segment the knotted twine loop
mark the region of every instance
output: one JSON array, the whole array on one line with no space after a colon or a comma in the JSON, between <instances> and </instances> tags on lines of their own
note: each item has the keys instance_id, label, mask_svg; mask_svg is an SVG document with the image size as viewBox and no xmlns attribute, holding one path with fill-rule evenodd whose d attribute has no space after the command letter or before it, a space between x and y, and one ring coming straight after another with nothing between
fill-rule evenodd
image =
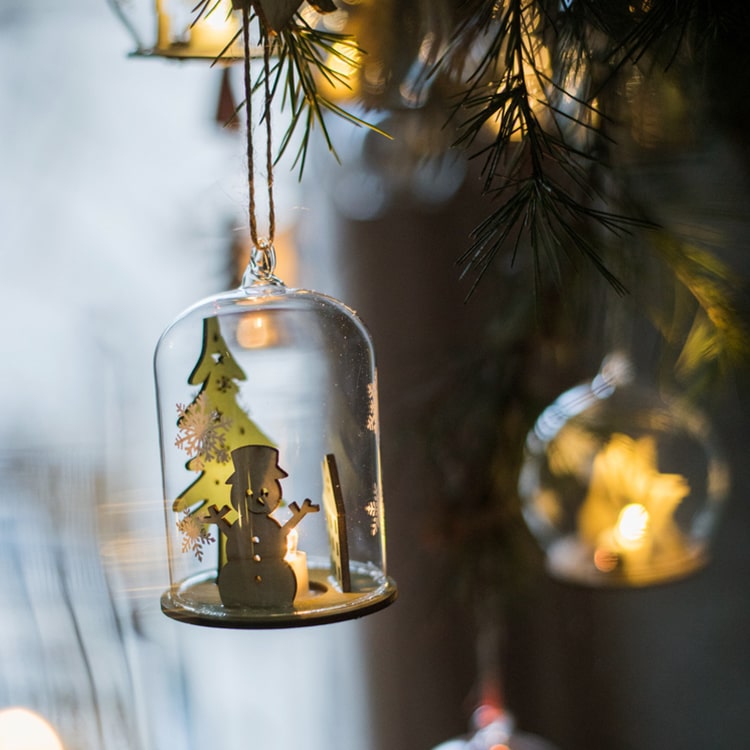
<instances>
[{"instance_id":1,"label":"knotted twine loop","mask_svg":"<svg viewBox=\"0 0 750 750\"><path fill-rule=\"evenodd\" d=\"M249 5L243 5L242 10L244 53L244 77L247 143L247 157L249 196L249 224L252 246L250 268L256 277L265 280L278 280L273 274L275 267L275 252L273 246L275 235L275 209L273 193L273 156L271 114L272 97L270 83L270 53L271 43L267 32L262 31L263 63L264 108L262 119L265 123L266 139L266 167L268 198L268 238L259 238L255 189L255 152L253 140L252 103L253 88L251 70L250 15Z\"/></svg>"},{"instance_id":2,"label":"knotted twine loop","mask_svg":"<svg viewBox=\"0 0 750 750\"><path fill-rule=\"evenodd\" d=\"M250 271L254 278L264 281L280 281L274 274L276 259L275 250L272 243L265 239L260 239L257 244L253 245L250 258Z\"/></svg>"}]
</instances>

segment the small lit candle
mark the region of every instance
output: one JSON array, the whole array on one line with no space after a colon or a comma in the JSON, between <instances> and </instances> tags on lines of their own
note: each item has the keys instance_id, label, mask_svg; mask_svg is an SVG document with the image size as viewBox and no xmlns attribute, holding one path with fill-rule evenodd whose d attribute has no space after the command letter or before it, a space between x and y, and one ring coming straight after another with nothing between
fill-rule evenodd
<instances>
[{"instance_id":1,"label":"small lit candle","mask_svg":"<svg viewBox=\"0 0 750 750\"><path fill-rule=\"evenodd\" d=\"M295 575L297 582L297 588L295 599L309 595L309 579L306 553L297 549L298 539L298 533L296 529L292 529L287 536L287 551L284 559L291 567Z\"/></svg>"},{"instance_id":2,"label":"small lit candle","mask_svg":"<svg viewBox=\"0 0 750 750\"><path fill-rule=\"evenodd\" d=\"M168 14L164 11L163 4L163 0L156 0L157 26L157 48L162 50L168 48L170 44L170 26Z\"/></svg>"},{"instance_id":3,"label":"small lit candle","mask_svg":"<svg viewBox=\"0 0 750 750\"><path fill-rule=\"evenodd\" d=\"M616 432L609 442L594 458L588 494L579 514L579 530L584 540L595 548L594 563L601 572L613 571L620 561L626 575L665 561L673 562L683 557L685 553L682 536L674 520L675 511L691 490L684 476L659 472L655 440L651 437L633 438Z\"/></svg>"}]
</instances>

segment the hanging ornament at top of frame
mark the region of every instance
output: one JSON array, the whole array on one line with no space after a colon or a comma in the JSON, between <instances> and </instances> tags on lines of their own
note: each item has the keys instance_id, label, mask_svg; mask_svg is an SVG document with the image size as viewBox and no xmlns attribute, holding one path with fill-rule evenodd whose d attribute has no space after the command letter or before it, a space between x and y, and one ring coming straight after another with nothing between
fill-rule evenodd
<instances>
[{"instance_id":1,"label":"hanging ornament at top of frame","mask_svg":"<svg viewBox=\"0 0 750 750\"><path fill-rule=\"evenodd\" d=\"M218 60L228 63L243 59L244 54L242 40L242 7L246 7L261 19L266 29L272 33L278 33L287 28L295 15L308 9L321 13L335 12L336 7L332 0L150 0L149 28L156 27L156 39L152 42L144 41L136 12L126 0L110 0L113 7L134 38L136 45L135 56L152 56L177 59ZM260 49L256 48L252 55L260 57Z\"/></svg>"},{"instance_id":2,"label":"hanging ornament at top of frame","mask_svg":"<svg viewBox=\"0 0 750 750\"><path fill-rule=\"evenodd\" d=\"M272 123L271 34L254 5L241 8L248 167L249 229L253 246L250 261L239 288L200 301L178 317L164 332L156 349L155 362L170 581L161 601L164 613L173 618L201 625L244 628L291 627L356 618L389 605L396 597L396 584L386 575L384 519L380 468L376 370L371 338L354 312L337 300L310 290L288 288L275 274ZM268 215L260 217L255 197L257 162L262 162ZM258 79L251 78L250 58L258 46L262 51L263 69ZM257 47L251 38L251 16L259 23ZM267 221L267 235L260 234L261 218Z\"/></svg>"}]
</instances>

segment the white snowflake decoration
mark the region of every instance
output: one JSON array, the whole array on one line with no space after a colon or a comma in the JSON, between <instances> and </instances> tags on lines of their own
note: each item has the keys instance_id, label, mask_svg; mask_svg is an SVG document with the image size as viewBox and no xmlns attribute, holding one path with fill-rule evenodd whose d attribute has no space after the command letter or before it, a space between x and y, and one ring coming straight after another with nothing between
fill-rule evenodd
<instances>
[{"instance_id":1,"label":"white snowflake decoration","mask_svg":"<svg viewBox=\"0 0 750 750\"><path fill-rule=\"evenodd\" d=\"M229 459L229 451L224 439L225 434L231 425L231 419L226 418L217 410L212 408L206 396L205 392L201 392L190 405L177 404L178 418L178 434L174 444L191 456L200 457L201 462L215 460L221 463L226 463Z\"/></svg>"},{"instance_id":2,"label":"white snowflake decoration","mask_svg":"<svg viewBox=\"0 0 750 750\"><path fill-rule=\"evenodd\" d=\"M377 383L376 380L367 386L369 402L369 411L367 421L367 429L370 431L375 432L379 423L377 392Z\"/></svg>"},{"instance_id":3,"label":"white snowflake decoration","mask_svg":"<svg viewBox=\"0 0 750 750\"><path fill-rule=\"evenodd\" d=\"M380 522L380 504L377 498L377 488L373 485L373 491L374 499L369 502L365 507L367 513L371 520L370 523L370 532L372 536L376 536L379 530Z\"/></svg>"},{"instance_id":4,"label":"white snowflake decoration","mask_svg":"<svg viewBox=\"0 0 750 750\"><path fill-rule=\"evenodd\" d=\"M191 551L199 561L203 561L204 550L204 546L216 541L210 533L206 524L204 524L191 513L190 509L186 509L182 517L177 523L178 530L182 535L182 552L185 553Z\"/></svg>"}]
</instances>

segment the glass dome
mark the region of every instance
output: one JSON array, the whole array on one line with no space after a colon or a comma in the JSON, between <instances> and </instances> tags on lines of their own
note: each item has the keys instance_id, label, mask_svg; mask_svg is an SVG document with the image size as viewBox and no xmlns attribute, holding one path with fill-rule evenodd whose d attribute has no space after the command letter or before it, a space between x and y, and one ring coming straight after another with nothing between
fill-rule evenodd
<instances>
[{"instance_id":1,"label":"glass dome","mask_svg":"<svg viewBox=\"0 0 750 750\"><path fill-rule=\"evenodd\" d=\"M519 485L525 521L545 550L549 572L560 579L588 585L648 585L683 577L706 564L709 541L728 488L728 470L715 443L709 423L697 410L680 400L664 398L653 389L637 382L628 359L621 355L608 356L594 380L567 391L542 413L527 438Z\"/></svg>"},{"instance_id":2,"label":"glass dome","mask_svg":"<svg viewBox=\"0 0 750 750\"><path fill-rule=\"evenodd\" d=\"M396 584L386 576L384 515L381 488L376 370L370 337L356 315L339 301L314 292L289 288L271 276L200 302L181 315L163 334L156 349L155 362L171 587L162 597L162 609L168 616L198 624L233 627L285 627L348 619L385 607L396 597Z\"/></svg>"}]
</instances>

